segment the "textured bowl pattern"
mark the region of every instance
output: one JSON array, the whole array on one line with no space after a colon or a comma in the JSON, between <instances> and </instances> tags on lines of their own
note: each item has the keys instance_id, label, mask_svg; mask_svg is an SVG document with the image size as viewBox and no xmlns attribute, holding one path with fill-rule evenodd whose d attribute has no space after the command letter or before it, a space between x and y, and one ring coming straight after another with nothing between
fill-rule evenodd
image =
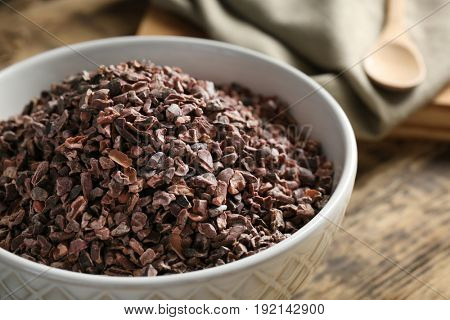
<instances>
[{"instance_id":1,"label":"textured bowl pattern","mask_svg":"<svg viewBox=\"0 0 450 320\"><path fill-rule=\"evenodd\" d=\"M43 275L39 276L13 269L9 266L0 262L0 297L12 299L160 299L291 299L307 280L324 256L339 222L343 216L345 208L341 208L340 213L336 215L336 219L323 230L318 230L317 234L298 245L295 251L283 253L278 257L247 271L225 277L218 276L217 278L166 288L162 287L154 288L150 284L147 289L123 288L116 290L109 288L89 288L72 283L55 282Z\"/></svg>"}]
</instances>

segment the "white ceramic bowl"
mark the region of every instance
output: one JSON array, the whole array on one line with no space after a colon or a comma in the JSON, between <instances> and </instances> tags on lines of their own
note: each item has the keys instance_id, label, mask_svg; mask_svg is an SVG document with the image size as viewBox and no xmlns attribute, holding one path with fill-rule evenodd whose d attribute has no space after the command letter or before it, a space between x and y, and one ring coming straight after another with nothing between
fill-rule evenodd
<instances>
[{"instance_id":1,"label":"white ceramic bowl","mask_svg":"<svg viewBox=\"0 0 450 320\"><path fill-rule=\"evenodd\" d=\"M218 83L237 82L250 88L255 92L265 94L276 94L289 103L299 100L289 111L299 122L313 125L312 136L322 142L325 153L334 163L336 171L334 192L329 202L314 219L290 238L258 254L226 265L189 273L151 278L120 278L82 274L51 268L26 260L4 250L0 249L0 298L63 299L69 298L84 299L116 298L121 299L287 299L293 297L317 266L330 243L334 232L341 222L353 188L357 164L357 152L353 130L344 112L331 96L303 73L285 64L253 51L220 42L182 37L121 37L88 42L49 51L14 65L0 72L0 117L4 119L19 113L28 101L55 82L61 81L64 77L82 70L96 68L93 62L107 65L133 59L150 59L156 63L181 67L196 78L212 80Z\"/></svg>"}]
</instances>

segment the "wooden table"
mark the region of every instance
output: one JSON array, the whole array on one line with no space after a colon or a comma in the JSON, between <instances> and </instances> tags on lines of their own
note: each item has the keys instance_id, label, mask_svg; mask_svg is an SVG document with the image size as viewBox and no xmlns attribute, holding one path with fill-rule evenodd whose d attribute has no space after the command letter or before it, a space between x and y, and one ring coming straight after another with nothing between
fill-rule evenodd
<instances>
[{"instance_id":1,"label":"wooden table","mask_svg":"<svg viewBox=\"0 0 450 320\"><path fill-rule=\"evenodd\" d=\"M437 299L450 298L450 144L422 141L390 140L375 143L359 142L359 170L355 189L342 230L337 233L331 249L312 280L296 297L306 299ZM102 37L135 33L141 18L136 12L145 12L146 1L116 1L98 0L94 8L87 0L67 0L45 1L17 0L9 1L27 17L50 32L63 42L72 43ZM53 47L61 46L60 42L17 14L16 15L0 4L0 67ZM156 23L147 33L168 33L164 23Z\"/></svg>"},{"instance_id":2,"label":"wooden table","mask_svg":"<svg viewBox=\"0 0 450 320\"><path fill-rule=\"evenodd\" d=\"M433 299L450 297L450 196L450 145L443 143L436 143L412 141L387 141L375 143L359 143L359 168L355 189L343 225L344 230L338 233L326 259L311 282L297 297L307 299Z\"/></svg>"}]
</instances>

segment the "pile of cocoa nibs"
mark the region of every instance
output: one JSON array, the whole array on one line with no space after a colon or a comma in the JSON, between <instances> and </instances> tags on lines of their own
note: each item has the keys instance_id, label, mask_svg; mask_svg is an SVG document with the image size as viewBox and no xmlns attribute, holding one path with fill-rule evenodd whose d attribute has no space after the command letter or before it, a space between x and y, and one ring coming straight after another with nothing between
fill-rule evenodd
<instances>
[{"instance_id":1,"label":"pile of cocoa nibs","mask_svg":"<svg viewBox=\"0 0 450 320\"><path fill-rule=\"evenodd\" d=\"M54 85L26 106L22 114L0 124L0 247L29 260L54 267L78 272L116 276L152 276L192 271L225 264L255 254L289 237L312 219L328 200L331 192L333 172L332 164L322 155L319 143L310 139L284 113L273 118L287 107L275 97L258 96L235 84L218 86L209 81L197 80L175 67L160 66L147 62L132 61L114 66L102 66L94 72L83 72Z\"/></svg>"}]
</instances>

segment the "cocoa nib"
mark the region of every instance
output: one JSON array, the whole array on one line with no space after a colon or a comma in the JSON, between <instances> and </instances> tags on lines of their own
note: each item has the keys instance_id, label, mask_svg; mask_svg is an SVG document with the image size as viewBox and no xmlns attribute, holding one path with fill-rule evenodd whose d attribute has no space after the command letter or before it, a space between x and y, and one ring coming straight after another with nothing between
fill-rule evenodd
<instances>
[{"instance_id":1,"label":"cocoa nib","mask_svg":"<svg viewBox=\"0 0 450 320\"><path fill-rule=\"evenodd\" d=\"M253 255L289 237L316 216L330 198L333 184L333 165L322 153L320 143L304 135L305 131L284 112L286 106L278 97L257 95L236 84L217 85L212 82L193 78L177 67L159 66L149 62L133 61L117 65L103 66L94 71L84 71L54 85L27 105L21 115L6 121L0 121L0 247L28 259L46 265L78 272L116 276L155 276L199 270L224 264Z\"/></svg>"}]
</instances>

